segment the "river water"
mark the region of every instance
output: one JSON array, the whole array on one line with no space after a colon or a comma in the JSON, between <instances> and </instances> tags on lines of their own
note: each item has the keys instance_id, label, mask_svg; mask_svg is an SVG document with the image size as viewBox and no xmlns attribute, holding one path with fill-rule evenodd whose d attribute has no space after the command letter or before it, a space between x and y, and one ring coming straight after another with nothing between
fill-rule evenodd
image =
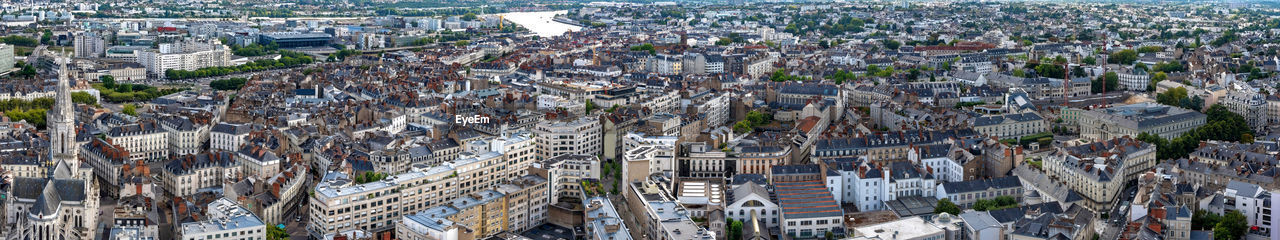
<instances>
[{"instance_id":1,"label":"river water","mask_svg":"<svg viewBox=\"0 0 1280 240\"><path fill-rule=\"evenodd\" d=\"M567 10L559 11L525 12L501 13L505 20L510 21L521 26L542 37L552 37L561 35L568 31L580 31L581 27L571 25L558 22L553 20L555 15L567 13Z\"/></svg>"}]
</instances>

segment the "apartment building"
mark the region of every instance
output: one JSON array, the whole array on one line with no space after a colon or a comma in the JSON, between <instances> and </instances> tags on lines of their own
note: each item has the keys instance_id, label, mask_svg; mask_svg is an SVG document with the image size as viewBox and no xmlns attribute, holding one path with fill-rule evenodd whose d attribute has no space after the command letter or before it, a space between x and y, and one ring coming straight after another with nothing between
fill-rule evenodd
<instances>
[{"instance_id":1,"label":"apartment building","mask_svg":"<svg viewBox=\"0 0 1280 240\"><path fill-rule=\"evenodd\" d=\"M394 221L400 220L402 216L450 203L474 194L493 190L513 171L521 171L513 168L502 168L505 162L504 155L496 152L462 152L457 159L432 167L417 164L410 171L390 176L383 180L365 183L354 183L346 174L338 172L329 172L315 187L316 194L311 199L311 224L307 227L314 237L326 233L356 230L377 232L397 227ZM540 196L536 194L526 194L529 198L528 202L542 202L531 199ZM462 225L474 227L471 223Z\"/></svg>"},{"instance_id":2,"label":"apartment building","mask_svg":"<svg viewBox=\"0 0 1280 240\"><path fill-rule=\"evenodd\" d=\"M974 130L985 135L997 137L1003 139L1018 139L1022 137L1048 131L1048 125L1040 115L1034 112L1025 112L1027 113L1007 114L979 117L974 119L973 126Z\"/></svg>"},{"instance_id":3,"label":"apartment building","mask_svg":"<svg viewBox=\"0 0 1280 240\"><path fill-rule=\"evenodd\" d=\"M865 156L871 162L894 161L906 161L911 145L917 145L943 143L952 139L962 139L978 136L978 132L971 129L956 129L952 130L926 131L915 130L892 132L876 132L864 135L845 138L829 138L817 140L811 151L812 156L819 161L825 159L857 157Z\"/></svg>"},{"instance_id":4,"label":"apartment building","mask_svg":"<svg viewBox=\"0 0 1280 240\"><path fill-rule=\"evenodd\" d=\"M976 180L957 182L947 182L938 185L936 192L936 198L941 199L946 198L962 208L971 208L974 203L978 200L991 200L1001 196L1008 196L1013 197L1020 202L1022 201L1024 189L1017 176L1008 176L999 178Z\"/></svg>"},{"instance_id":5,"label":"apartment building","mask_svg":"<svg viewBox=\"0 0 1280 240\"><path fill-rule=\"evenodd\" d=\"M601 155L602 143L600 121L596 118L585 117L570 121L544 121L535 125L534 130L537 159L548 159L556 156L568 154L578 154L596 156Z\"/></svg>"},{"instance_id":6,"label":"apartment building","mask_svg":"<svg viewBox=\"0 0 1280 240\"><path fill-rule=\"evenodd\" d=\"M1267 127L1269 120L1268 120L1266 95L1248 90L1233 90L1228 91L1226 95L1222 100L1222 105L1232 112L1238 114L1244 118L1250 127L1256 132L1262 132Z\"/></svg>"},{"instance_id":7,"label":"apartment building","mask_svg":"<svg viewBox=\"0 0 1280 240\"><path fill-rule=\"evenodd\" d=\"M1085 198L1081 205L1097 212L1103 212L1110 209L1128 181L1137 179L1138 175L1151 169L1155 166L1155 146L1135 139L1125 137L1075 146L1060 148L1043 159L1043 168L1047 176L1058 179L1070 188Z\"/></svg>"},{"instance_id":8,"label":"apartment building","mask_svg":"<svg viewBox=\"0 0 1280 240\"><path fill-rule=\"evenodd\" d=\"M168 133L162 129L156 121L147 120L134 123L113 127L108 130L105 135L108 141L123 148L130 153L130 160L139 160L150 161L167 158L169 155L169 137Z\"/></svg>"},{"instance_id":9,"label":"apartment building","mask_svg":"<svg viewBox=\"0 0 1280 240\"><path fill-rule=\"evenodd\" d=\"M178 156L198 153L209 130L207 124L199 124L186 117L168 116L161 118L157 121L161 127L167 134L168 149L170 156Z\"/></svg>"},{"instance_id":10,"label":"apartment building","mask_svg":"<svg viewBox=\"0 0 1280 240\"><path fill-rule=\"evenodd\" d=\"M183 223L178 230L179 239L188 240L225 239L265 239L267 234L264 222L247 209L237 204L233 200L222 198L207 204L204 220L193 222Z\"/></svg>"},{"instance_id":11,"label":"apartment building","mask_svg":"<svg viewBox=\"0 0 1280 240\"><path fill-rule=\"evenodd\" d=\"M159 49L155 50L150 49L137 52L137 62L143 65L152 76L164 77L167 70L194 70L209 67L231 66L231 49L215 40L197 41L193 40L159 44Z\"/></svg>"},{"instance_id":12,"label":"apartment building","mask_svg":"<svg viewBox=\"0 0 1280 240\"><path fill-rule=\"evenodd\" d=\"M629 240L633 239L628 228L620 216L618 211L607 197L595 197L584 200L586 209L584 216L585 228L588 233L587 236L589 240Z\"/></svg>"},{"instance_id":13,"label":"apartment building","mask_svg":"<svg viewBox=\"0 0 1280 240\"><path fill-rule=\"evenodd\" d=\"M413 214L406 213L395 222L395 231L406 239L484 239L505 232L523 232L546 221L546 202L530 202L542 198L538 195L545 193L546 181L535 176L519 179L518 184L499 186L496 190L487 190L462 196L445 205L437 206Z\"/></svg>"},{"instance_id":14,"label":"apartment building","mask_svg":"<svg viewBox=\"0 0 1280 240\"><path fill-rule=\"evenodd\" d=\"M103 183L102 189L106 192L108 196L118 196L121 184L122 172L123 166L127 163L131 163L136 162L129 160L129 153L120 147L98 138L94 138L87 144L81 145L80 155L82 160L87 166L92 167L94 173Z\"/></svg>"},{"instance_id":15,"label":"apartment building","mask_svg":"<svg viewBox=\"0 0 1280 240\"><path fill-rule=\"evenodd\" d=\"M601 178L601 162L596 156L582 155L562 155L553 158L533 163L532 174L544 177L549 182L550 194L549 196L551 205L559 203L561 199L566 197L582 199L580 182L589 178Z\"/></svg>"},{"instance_id":16,"label":"apartment building","mask_svg":"<svg viewBox=\"0 0 1280 240\"><path fill-rule=\"evenodd\" d=\"M240 145L244 144L251 130L251 126L248 124L219 123L212 126L209 132L210 150L234 151L239 150Z\"/></svg>"},{"instance_id":17,"label":"apartment building","mask_svg":"<svg viewBox=\"0 0 1280 240\"><path fill-rule=\"evenodd\" d=\"M234 153L218 151L197 154L180 156L166 163L160 173L162 186L168 192L176 196L188 196L194 194L200 189L207 188L221 187L226 179L238 179L241 174L241 163L235 160Z\"/></svg>"}]
</instances>

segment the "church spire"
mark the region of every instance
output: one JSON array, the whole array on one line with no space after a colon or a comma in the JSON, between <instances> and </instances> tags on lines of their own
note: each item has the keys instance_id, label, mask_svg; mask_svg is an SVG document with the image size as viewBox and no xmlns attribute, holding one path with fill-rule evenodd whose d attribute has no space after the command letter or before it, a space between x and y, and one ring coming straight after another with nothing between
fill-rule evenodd
<instances>
[{"instance_id":1,"label":"church spire","mask_svg":"<svg viewBox=\"0 0 1280 240\"><path fill-rule=\"evenodd\" d=\"M47 112L47 119L50 142L50 166L56 165L60 161L65 161L73 169L78 168L77 149L75 138L76 134L75 127L75 112L72 102L70 84L70 72L66 66L70 60L64 54L55 59L59 65L58 79L54 105L51 110Z\"/></svg>"}]
</instances>

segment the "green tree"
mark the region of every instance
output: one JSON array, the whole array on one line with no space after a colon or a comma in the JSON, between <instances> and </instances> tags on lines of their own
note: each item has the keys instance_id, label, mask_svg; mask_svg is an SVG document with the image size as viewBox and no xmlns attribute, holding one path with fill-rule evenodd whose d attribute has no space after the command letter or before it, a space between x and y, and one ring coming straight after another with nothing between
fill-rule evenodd
<instances>
[{"instance_id":1,"label":"green tree","mask_svg":"<svg viewBox=\"0 0 1280 240\"><path fill-rule=\"evenodd\" d=\"M277 225L270 225L267 230L267 240L288 240L290 236L286 230L281 228Z\"/></svg>"},{"instance_id":2,"label":"green tree","mask_svg":"<svg viewBox=\"0 0 1280 240\"><path fill-rule=\"evenodd\" d=\"M1132 63L1137 60L1137 52L1131 49L1126 49L1110 54L1109 58L1107 59L1108 63L1117 64L1128 65Z\"/></svg>"},{"instance_id":3,"label":"green tree","mask_svg":"<svg viewBox=\"0 0 1280 240\"><path fill-rule=\"evenodd\" d=\"M1097 64L1096 60L1097 59L1092 56L1087 56L1081 61L1085 64L1090 65L1095 65Z\"/></svg>"},{"instance_id":4,"label":"green tree","mask_svg":"<svg viewBox=\"0 0 1280 240\"><path fill-rule=\"evenodd\" d=\"M1228 211L1219 223L1213 228L1214 238L1216 240L1234 240L1243 238L1248 226L1246 217L1238 211Z\"/></svg>"},{"instance_id":5,"label":"green tree","mask_svg":"<svg viewBox=\"0 0 1280 240\"><path fill-rule=\"evenodd\" d=\"M886 49L893 50L897 50L901 45L901 43L895 40L889 39L885 39L881 41L883 45Z\"/></svg>"},{"instance_id":6,"label":"green tree","mask_svg":"<svg viewBox=\"0 0 1280 240\"><path fill-rule=\"evenodd\" d=\"M97 99L91 94L81 91L71 93L72 102L78 104L97 105Z\"/></svg>"},{"instance_id":7,"label":"green tree","mask_svg":"<svg viewBox=\"0 0 1280 240\"><path fill-rule=\"evenodd\" d=\"M470 43L469 42L468 40L460 40L458 41L457 41L453 44L457 47L461 47L466 46Z\"/></svg>"},{"instance_id":8,"label":"green tree","mask_svg":"<svg viewBox=\"0 0 1280 240\"><path fill-rule=\"evenodd\" d=\"M1036 73L1040 75L1038 76L1059 79L1065 78L1065 70L1063 66L1046 64L1040 64L1035 67Z\"/></svg>"},{"instance_id":9,"label":"green tree","mask_svg":"<svg viewBox=\"0 0 1280 240\"><path fill-rule=\"evenodd\" d=\"M1191 230L1210 230L1216 226L1222 219L1222 216L1207 211L1203 209L1196 211L1192 217Z\"/></svg>"},{"instance_id":10,"label":"green tree","mask_svg":"<svg viewBox=\"0 0 1280 240\"><path fill-rule=\"evenodd\" d=\"M136 106L132 104L126 104L124 105L123 106L122 113L133 116L137 116L138 114L136 111Z\"/></svg>"},{"instance_id":11,"label":"green tree","mask_svg":"<svg viewBox=\"0 0 1280 240\"><path fill-rule=\"evenodd\" d=\"M743 222L731 218L726 220L726 239L731 240L741 240L743 227Z\"/></svg>"},{"instance_id":12,"label":"green tree","mask_svg":"<svg viewBox=\"0 0 1280 240\"><path fill-rule=\"evenodd\" d=\"M960 214L961 210L958 205L955 204L947 198L943 198L938 201L935 207L934 213L939 214L944 212L949 213L954 216Z\"/></svg>"},{"instance_id":13,"label":"green tree","mask_svg":"<svg viewBox=\"0 0 1280 240\"><path fill-rule=\"evenodd\" d=\"M750 122L746 120L741 120L743 121L736 122L733 126L733 128L734 132L741 133L749 133L753 131L753 127L751 126Z\"/></svg>"},{"instance_id":14,"label":"green tree","mask_svg":"<svg viewBox=\"0 0 1280 240\"><path fill-rule=\"evenodd\" d=\"M103 84L104 87L109 88L113 88L114 90L116 84L115 79L113 76L109 75L103 75L99 77L99 79Z\"/></svg>"},{"instance_id":15,"label":"green tree","mask_svg":"<svg viewBox=\"0 0 1280 240\"><path fill-rule=\"evenodd\" d=\"M1093 93L1102 93L1104 89L1106 92L1117 91L1118 85L1118 75L1114 72L1108 72L1101 76L1100 76L1091 83L1091 89ZM1103 88L1105 85L1105 89Z\"/></svg>"}]
</instances>

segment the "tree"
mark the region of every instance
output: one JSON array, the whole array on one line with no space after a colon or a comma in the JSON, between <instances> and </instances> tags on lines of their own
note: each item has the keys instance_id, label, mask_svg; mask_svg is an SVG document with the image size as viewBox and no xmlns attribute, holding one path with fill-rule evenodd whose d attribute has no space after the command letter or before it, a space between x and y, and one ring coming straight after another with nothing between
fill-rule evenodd
<instances>
[{"instance_id":1,"label":"tree","mask_svg":"<svg viewBox=\"0 0 1280 240\"><path fill-rule=\"evenodd\" d=\"M589 114L598 107L590 100L588 100L590 99L586 100L584 104L585 106L585 112Z\"/></svg>"},{"instance_id":2,"label":"tree","mask_svg":"<svg viewBox=\"0 0 1280 240\"><path fill-rule=\"evenodd\" d=\"M1107 58L1108 63L1117 64L1128 65L1132 63L1137 60L1137 52L1131 49L1126 49L1111 54L1108 59Z\"/></svg>"},{"instance_id":3,"label":"tree","mask_svg":"<svg viewBox=\"0 0 1280 240\"><path fill-rule=\"evenodd\" d=\"M1216 240L1234 240L1243 238L1248 226L1246 217L1238 211L1228 211L1219 223L1213 228L1214 238Z\"/></svg>"},{"instance_id":4,"label":"tree","mask_svg":"<svg viewBox=\"0 0 1280 240\"><path fill-rule=\"evenodd\" d=\"M1085 64L1091 65L1095 65L1097 64L1096 60L1097 59L1092 56L1087 56L1089 57L1086 57L1081 61Z\"/></svg>"},{"instance_id":5,"label":"tree","mask_svg":"<svg viewBox=\"0 0 1280 240\"><path fill-rule=\"evenodd\" d=\"M248 79L242 78L231 78L229 79L217 80L211 81L209 85L212 89L219 90L237 90L243 87L246 83Z\"/></svg>"},{"instance_id":6,"label":"tree","mask_svg":"<svg viewBox=\"0 0 1280 240\"><path fill-rule=\"evenodd\" d=\"M1035 67L1036 73L1040 75L1038 76L1059 79L1065 78L1065 70L1063 66L1047 64L1040 64Z\"/></svg>"},{"instance_id":7,"label":"tree","mask_svg":"<svg viewBox=\"0 0 1280 240\"><path fill-rule=\"evenodd\" d=\"M124 105L123 106L122 113L133 116L137 116L138 115L136 111L136 106L132 104L126 104Z\"/></svg>"},{"instance_id":8,"label":"tree","mask_svg":"<svg viewBox=\"0 0 1280 240\"><path fill-rule=\"evenodd\" d=\"M109 88L115 88L116 83L114 77L110 75L103 75L99 77L99 79L103 84L104 87Z\"/></svg>"},{"instance_id":9,"label":"tree","mask_svg":"<svg viewBox=\"0 0 1280 240\"><path fill-rule=\"evenodd\" d=\"M75 103L80 104L97 105L97 99L90 94L82 91L78 92L74 92L71 94L72 102Z\"/></svg>"},{"instance_id":10,"label":"tree","mask_svg":"<svg viewBox=\"0 0 1280 240\"><path fill-rule=\"evenodd\" d=\"M934 213L939 214L944 212L952 214L954 216L959 214L961 210L959 207L947 198L943 198L938 201L935 208Z\"/></svg>"},{"instance_id":11,"label":"tree","mask_svg":"<svg viewBox=\"0 0 1280 240\"><path fill-rule=\"evenodd\" d=\"M469 42L468 40L460 40L458 41L457 41L453 44L457 47L461 47L466 46L470 43Z\"/></svg>"},{"instance_id":12,"label":"tree","mask_svg":"<svg viewBox=\"0 0 1280 240\"><path fill-rule=\"evenodd\" d=\"M1207 211L1203 209L1196 211L1192 217L1191 230L1210 230L1218 224L1222 220L1222 216Z\"/></svg>"},{"instance_id":13,"label":"tree","mask_svg":"<svg viewBox=\"0 0 1280 240\"><path fill-rule=\"evenodd\" d=\"M1103 91L1116 91L1118 87L1118 75L1114 72L1108 72L1101 76L1100 76L1091 83L1091 89L1093 93L1103 93ZM1105 89L1103 88L1105 85Z\"/></svg>"},{"instance_id":14,"label":"tree","mask_svg":"<svg viewBox=\"0 0 1280 240\"><path fill-rule=\"evenodd\" d=\"M1011 196L1000 196L996 198L995 197L995 201L998 206L1003 206L1016 205L1018 204L1016 200L1016 199Z\"/></svg>"},{"instance_id":15,"label":"tree","mask_svg":"<svg viewBox=\"0 0 1280 240\"><path fill-rule=\"evenodd\" d=\"M895 40L889 39L885 39L881 41L884 46L887 49L893 50L897 50L901 45L901 43Z\"/></svg>"},{"instance_id":16,"label":"tree","mask_svg":"<svg viewBox=\"0 0 1280 240\"><path fill-rule=\"evenodd\" d=\"M736 122L733 126L733 128L734 132L741 133L748 133L753 131L753 127L751 126L750 122L746 120L741 120L743 121Z\"/></svg>"},{"instance_id":17,"label":"tree","mask_svg":"<svg viewBox=\"0 0 1280 240\"><path fill-rule=\"evenodd\" d=\"M738 221L731 218L726 220L726 239L733 240L741 240L742 235L743 223L742 221Z\"/></svg>"},{"instance_id":18,"label":"tree","mask_svg":"<svg viewBox=\"0 0 1280 240\"><path fill-rule=\"evenodd\" d=\"M996 207L995 201L983 199L979 199L973 204L972 209L976 210L977 211L986 211L991 210L991 209Z\"/></svg>"},{"instance_id":19,"label":"tree","mask_svg":"<svg viewBox=\"0 0 1280 240\"><path fill-rule=\"evenodd\" d=\"M286 230L279 227L279 225L270 225L267 230L267 240L287 240L290 236Z\"/></svg>"}]
</instances>

